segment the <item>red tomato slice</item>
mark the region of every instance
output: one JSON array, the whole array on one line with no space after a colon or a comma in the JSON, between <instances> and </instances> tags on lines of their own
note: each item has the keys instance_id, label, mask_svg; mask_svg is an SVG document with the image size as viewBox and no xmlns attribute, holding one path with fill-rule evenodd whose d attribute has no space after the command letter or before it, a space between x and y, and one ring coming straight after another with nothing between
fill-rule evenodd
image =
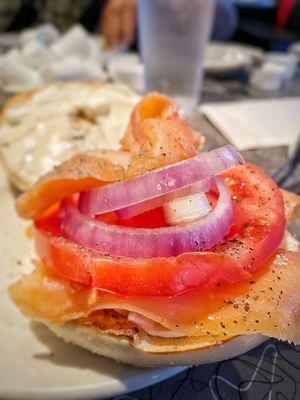
<instances>
[{"instance_id":1,"label":"red tomato slice","mask_svg":"<svg viewBox=\"0 0 300 400\"><path fill-rule=\"evenodd\" d=\"M252 164L246 162L243 166L231 169L222 175L232 195L235 219L233 228L224 242L218 244L213 250L218 253L227 254L238 259L247 271L254 273L278 247L282 240L284 234L286 223L284 208L284 202L282 194L276 183L259 168Z\"/></svg>"},{"instance_id":2,"label":"red tomato slice","mask_svg":"<svg viewBox=\"0 0 300 400\"><path fill-rule=\"evenodd\" d=\"M223 241L207 252L183 254L177 257L149 259L132 259L107 256L80 246L68 240L57 234L57 222L53 216L35 222L35 243L37 253L45 265L53 270L57 275L82 284L89 285L95 288L125 295L172 296L194 288L198 288L204 291L247 279L259 269L270 258L281 242L285 228L284 205L281 193L276 184L259 168L249 163L235 168L223 174L227 185L232 195L235 217L235 223L230 233Z\"/></svg>"}]
</instances>

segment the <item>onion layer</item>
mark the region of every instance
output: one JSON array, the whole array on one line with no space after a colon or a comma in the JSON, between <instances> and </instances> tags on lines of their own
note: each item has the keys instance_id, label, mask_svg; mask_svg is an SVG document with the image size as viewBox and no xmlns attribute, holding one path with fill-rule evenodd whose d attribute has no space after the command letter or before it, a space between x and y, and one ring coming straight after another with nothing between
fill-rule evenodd
<instances>
[{"instance_id":1,"label":"onion layer","mask_svg":"<svg viewBox=\"0 0 300 400\"><path fill-rule=\"evenodd\" d=\"M144 258L167 257L176 256L183 253L190 252L196 252L211 248L215 244L222 240L229 231L233 223L233 211L230 196L226 186L221 177L215 177L214 180L219 193L219 197L215 208L210 214L205 217L194 222L189 223L183 226L174 226L150 229L140 228L133 228L113 225L109 225L101 221L82 215L77 208L71 205L66 205L61 212L61 230L68 238L83 246L93 249L102 253L107 253L111 255L135 258Z\"/></svg>"},{"instance_id":2,"label":"onion layer","mask_svg":"<svg viewBox=\"0 0 300 400\"><path fill-rule=\"evenodd\" d=\"M126 180L107 185L81 193L79 203L79 208L82 213L88 215L92 215L101 214L129 207L137 204L155 199L187 187L205 179L210 178L222 172L243 162L243 158L234 147L228 145L196 156L178 163L154 170L142 175ZM131 213L131 216L135 215Z\"/></svg>"},{"instance_id":3,"label":"onion layer","mask_svg":"<svg viewBox=\"0 0 300 400\"><path fill-rule=\"evenodd\" d=\"M163 205L165 219L168 224L173 225L183 224L194 221L200 218L202 218L209 214L211 210L211 206L206 196L203 192L200 192L192 195L179 198L166 203Z\"/></svg>"},{"instance_id":4,"label":"onion layer","mask_svg":"<svg viewBox=\"0 0 300 400\"><path fill-rule=\"evenodd\" d=\"M196 184L191 185L170 193L168 193L159 197L149 200L115 211L115 214L122 220L131 218L137 215L156 208L163 206L164 204L173 200L198 193L204 193L208 192L211 188L212 184L212 178L207 178L195 183Z\"/></svg>"}]
</instances>

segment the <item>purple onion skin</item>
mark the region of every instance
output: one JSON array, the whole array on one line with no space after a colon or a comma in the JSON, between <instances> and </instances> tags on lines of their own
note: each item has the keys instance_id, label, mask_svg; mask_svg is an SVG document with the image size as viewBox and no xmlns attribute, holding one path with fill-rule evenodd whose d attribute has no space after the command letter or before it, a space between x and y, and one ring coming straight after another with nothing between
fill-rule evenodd
<instances>
[{"instance_id":1,"label":"purple onion skin","mask_svg":"<svg viewBox=\"0 0 300 400\"><path fill-rule=\"evenodd\" d=\"M92 216L118 210L125 209L125 214L122 218L128 218L136 214L127 208L131 206L137 207L137 204L146 201L156 200L160 197L172 194L174 192L209 179L223 172L228 169L244 162L242 157L233 146L228 145L208 152L202 153L194 157L166 167L151 171L143 175L130 179L103 186L87 191L81 193L79 201L79 208L82 214Z\"/></svg>"},{"instance_id":2,"label":"purple onion skin","mask_svg":"<svg viewBox=\"0 0 300 400\"><path fill-rule=\"evenodd\" d=\"M216 205L212 212L205 217L182 226L174 226L150 229L142 228L133 228L107 224L101 221L82 215L76 207L68 205L64 207L61 213L61 230L67 237L81 245L95 250L101 253L108 253L114 256L119 256L133 258L145 258L168 257L176 256L183 253L204 251L222 240L229 231L233 223L233 210L230 195L224 182L221 177L215 177L214 180L219 193L219 197Z\"/></svg>"}]
</instances>

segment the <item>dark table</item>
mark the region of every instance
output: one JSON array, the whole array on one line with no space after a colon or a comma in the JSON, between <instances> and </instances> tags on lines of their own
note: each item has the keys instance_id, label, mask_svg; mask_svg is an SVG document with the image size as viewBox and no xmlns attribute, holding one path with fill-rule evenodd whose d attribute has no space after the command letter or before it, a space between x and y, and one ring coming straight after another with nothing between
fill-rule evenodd
<instances>
[{"instance_id":1,"label":"dark table","mask_svg":"<svg viewBox=\"0 0 300 400\"><path fill-rule=\"evenodd\" d=\"M300 346L297 347L273 340L269 340L257 348L239 357L214 364L190 368L178 375L166 381L128 395L118 396L113 400L239 400L300 400Z\"/></svg>"}]
</instances>

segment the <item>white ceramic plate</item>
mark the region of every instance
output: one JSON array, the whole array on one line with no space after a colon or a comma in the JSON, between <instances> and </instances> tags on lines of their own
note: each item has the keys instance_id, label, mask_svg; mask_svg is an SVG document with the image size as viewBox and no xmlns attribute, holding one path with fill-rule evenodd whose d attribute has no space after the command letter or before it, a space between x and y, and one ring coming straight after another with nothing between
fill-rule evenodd
<instances>
[{"instance_id":1,"label":"white ceramic plate","mask_svg":"<svg viewBox=\"0 0 300 400\"><path fill-rule=\"evenodd\" d=\"M260 49L255 47L232 43L224 42L213 42L208 45L206 52L205 58L204 67L207 72L227 72L232 71L238 69L245 68L252 65L256 60L260 60L263 55L263 51Z\"/></svg>"},{"instance_id":2,"label":"white ceramic plate","mask_svg":"<svg viewBox=\"0 0 300 400\"><path fill-rule=\"evenodd\" d=\"M185 367L178 367L154 369L139 369L126 366L92 354L78 347L65 343L52 334L47 328L38 324L34 324L24 318L10 300L7 293L7 288L10 283L16 280L22 271L22 259L28 256L30 245L24 234L27 224L17 218L13 207L14 199L12 191L8 186L2 167L0 166L0 249L1 259L0 292L0 398L11 399L90 399L95 398L100 399L135 390L155 383L181 372Z\"/></svg>"}]
</instances>

